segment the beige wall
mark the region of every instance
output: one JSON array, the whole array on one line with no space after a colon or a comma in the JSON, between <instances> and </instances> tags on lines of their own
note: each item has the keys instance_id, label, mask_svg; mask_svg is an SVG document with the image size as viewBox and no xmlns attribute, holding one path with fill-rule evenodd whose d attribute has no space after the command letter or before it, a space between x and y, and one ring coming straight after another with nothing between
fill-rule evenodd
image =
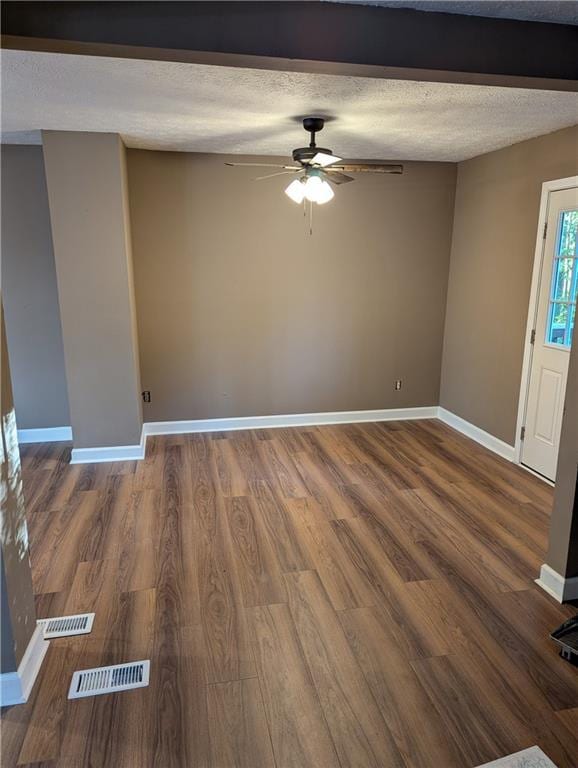
<instances>
[{"instance_id":1,"label":"beige wall","mask_svg":"<svg viewBox=\"0 0 578 768\"><path fill-rule=\"evenodd\" d=\"M508 443L514 444L524 341L542 181L578 174L578 126L521 143L459 164L445 329L441 393L442 406Z\"/></svg>"},{"instance_id":2,"label":"beige wall","mask_svg":"<svg viewBox=\"0 0 578 768\"><path fill-rule=\"evenodd\" d=\"M117 134L43 132L46 175L52 227L74 448L139 444L142 422L137 342L132 283L131 244L126 187L125 148Z\"/></svg>"},{"instance_id":3,"label":"beige wall","mask_svg":"<svg viewBox=\"0 0 578 768\"><path fill-rule=\"evenodd\" d=\"M224 167L225 156L128 150L129 180L142 387L152 391L152 403L144 408L145 421L437 405L456 166L447 164L407 163L404 176L368 176L338 189L334 201L315 210L314 234L310 236L301 209L283 194L288 177L252 182L259 170ZM401 392L393 391L396 378L404 379Z\"/></svg>"},{"instance_id":4,"label":"beige wall","mask_svg":"<svg viewBox=\"0 0 578 768\"><path fill-rule=\"evenodd\" d=\"M10 352L16 414L19 428L59 427L70 424L59 308L42 148L37 146L17 146L3 145L1 153L2 188L1 204L2 226L1 231L2 279L8 342Z\"/></svg>"},{"instance_id":5,"label":"beige wall","mask_svg":"<svg viewBox=\"0 0 578 768\"><path fill-rule=\"evenodd\" d=\"M177 419L436 404L452 209L453 166L408 162L404 177L363 178L338 190L334 202L317 209L312 238L299 209L282 195L288 177L253 183L253 170L225 168L222 156L130 151L129 156L130 203L134 242L143 388L152 390L153 401L145 410L146 420ZM459 164L445 331L440 404L507 442L513 443L541 181L578 173L578 131L576 126ZM15 366L16 398L22 427L61 426L67 409L49 225L43 193L41 149L34 147L4 147L3 168L7 166L3 236L5 285L18 283L26 289L8 292L8 331L26 337L26 344L16 340L14 355L29 361ZM97 285L110 245L107 207L102 214L90 252L88 285ZM102 297L102 338L116 338L117 311L123 314L122 325L135 335L134 300L128 300L128 324L121 299L113 314ZM97 141L116 142L121 154L119 197L102 194L126 211L128 205L122 145L115 136L101 134ZM105 402L115 402L116 391L105 389L83 401L93 423ZM129 368L139 370L137 345L128 343ZM122 283L131 296L132 284L130 257ZM30 381L46 381L42 400ZM32 201L40 215L26 216L27 201ZM124 227L124 251L130 251L130 231ZM392 391L395 378L403 378L402 392ZM63 134L67 141L77 142L84 134ZM79 294L76 308L82 318L85 302ZM101 432L97 444L111 444ZM19 248L27 260L12 258Z\"/></svg>"}]
</instances>

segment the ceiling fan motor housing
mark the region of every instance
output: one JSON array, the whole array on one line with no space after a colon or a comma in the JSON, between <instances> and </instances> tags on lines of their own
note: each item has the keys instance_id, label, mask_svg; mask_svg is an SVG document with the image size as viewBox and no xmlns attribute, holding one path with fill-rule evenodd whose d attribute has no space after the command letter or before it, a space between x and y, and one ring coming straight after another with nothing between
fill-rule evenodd
<instances>
[{"instance_id":1,"label":"ceiling fan motor housing","mask_svg":"<svg viewBox=\"0 0 578 768\"><path fill-rule=\"evenodd\" d=\"M305 147L294 149L292 153L292 157L295 162L299 162L304 165L307 165L313 158L316 154L320 153L332 155L332 151L328 148L315 147Z\"/></svg>"}]
</instances>

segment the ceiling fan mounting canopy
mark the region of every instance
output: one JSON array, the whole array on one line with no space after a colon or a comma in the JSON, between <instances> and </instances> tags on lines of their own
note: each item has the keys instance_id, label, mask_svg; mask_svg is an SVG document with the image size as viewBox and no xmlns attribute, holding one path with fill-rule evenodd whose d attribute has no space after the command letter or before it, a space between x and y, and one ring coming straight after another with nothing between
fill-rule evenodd
<instances>
[{"instance_id":1,"label":"ceiling fan mounting canopy","mask_svg":"<svg viewBox=\"0 0 578 768\"><path fill-rule=\"evenodd\" d=\"M303 119L303 126L305 130L314 134L315 133L319 132L323 129L325 121L324 118L318 117L307 117Z\"/></svg>"},{"instance_id":2,"label":"ceiling fan mounting canopy","mask_svg":"<svg viewBox=\"0 0 578 768\"><path fill-rule=\"evenodd\" d=\"M323 154L332 155L332 150L316 146L315 139L315 135L323 129L325 121L320 117L307 117L303 119L303 126L305 130L311 134L311 138L309 147L303 147L294 149L292 153L292 157L295 162L299 162L303 165L308 165L313 158L318 154Z\"/></svg>"}]
</instances>

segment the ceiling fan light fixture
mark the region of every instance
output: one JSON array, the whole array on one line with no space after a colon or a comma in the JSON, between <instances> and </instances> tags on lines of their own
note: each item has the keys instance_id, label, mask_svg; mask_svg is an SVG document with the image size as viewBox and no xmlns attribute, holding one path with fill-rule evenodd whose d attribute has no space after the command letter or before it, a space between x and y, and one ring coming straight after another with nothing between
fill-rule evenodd
<instances>
[{"instance_id":1,"label":"ceiling fan light fixture","mask_svg":"<svg viewBox=\"0 0 578 768\"><path fill-rule=\"evenodd\" d=\"M286 187L285 192L290 199L299 204L302 203L306 193L305 189L305 185L302 179L295 179Z\"/></svg>"},{"instance_id":2,"label":"ceiling fan light fixture","mask_svg":"<svg viewBox=\"0 0 578 768\"><path fill-rule=\"evenodd\" d=\"M316 200L317 204L324 204L332 200L335 195L333 190L331 186L328 182L324 180L318 192Z\"/></svg>"},{"instance_id":3,"label":"ceiling fan light fixture","mask_svg":"<svg viewBox=\"0 0 578 768\"><path fill-rule=\"evenodd\" d=\"M330 201L334 196L334 192L329 183L317 175L312 175L308 177L304 187L304 194L306 199L317 204L323 204Z\"/></svg>"}]
</instances>

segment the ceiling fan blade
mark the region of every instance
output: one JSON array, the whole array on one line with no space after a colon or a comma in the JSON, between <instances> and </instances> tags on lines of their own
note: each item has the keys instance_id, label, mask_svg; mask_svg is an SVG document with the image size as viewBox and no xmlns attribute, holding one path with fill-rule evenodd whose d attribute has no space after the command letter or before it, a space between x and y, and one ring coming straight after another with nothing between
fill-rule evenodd
<instances>
[{"instance_id":1,"label":"ceiling fan blade","mask_svg":"<svg viewBox=\"0 0 578 768\"><path fill-rule=\"evenodd\" d=\"M403 174L403 165L391 164L352 163L348 163L332 166L326 170L334 170L332 169L349 173L366 172L371 173L394 174Z\"/></svg>"},{"instance_id":2,"label":"ceiling fan blade","mask_svg":"<svg viewBox=\"0 0 578 768\"><path fill-rule=\"evenodd\" d=\"M255 181L263 180L282 175L292 174L304 170L301 168L295 168L293 169L280 171L262 176L252 179Z\"/></svg>"},{"instance_id":3,"label":"ceiling fan blade","mask_svg":"<svg viewBox=\"0 0 578 768\"><path fill-rule=\"evenodd\" d=\"M290 166L281 164L265 163L245 163L225 162L225 165L232 167L267 167L276 168L289 169L302 170L301 166Z\"/></svg>"},{"instance_id":4,"label":"ceiling fan blade","mask_svg":"<svg viewBox=\"0 0 578 768\"><path fill-rule=\"evenodd\" d=\"M331 168L327 168L323 170L327 175L329 181L336 184L341 184L350 182L356 180L352 177Z\"/></svg>"}]
</instances>

